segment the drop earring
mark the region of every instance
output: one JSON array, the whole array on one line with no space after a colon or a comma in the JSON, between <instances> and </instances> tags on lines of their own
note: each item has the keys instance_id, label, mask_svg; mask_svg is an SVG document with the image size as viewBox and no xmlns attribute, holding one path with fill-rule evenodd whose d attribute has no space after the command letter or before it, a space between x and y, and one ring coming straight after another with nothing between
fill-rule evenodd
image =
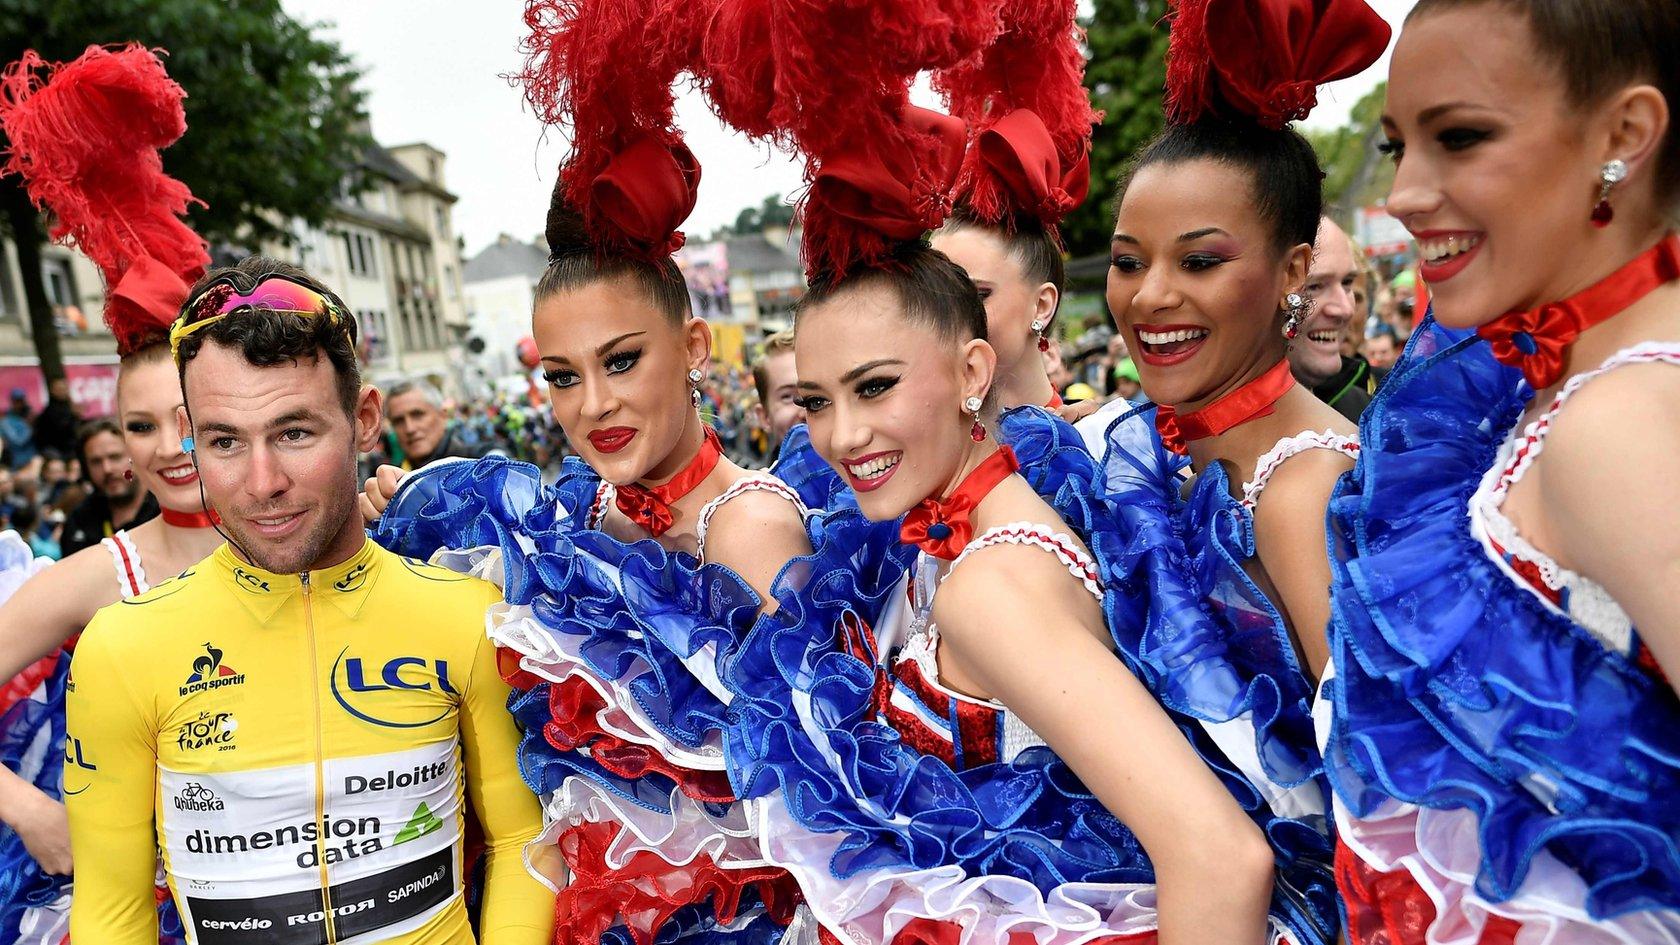
<instances>
[{"instance_id":1,"label":"drop earring","mask_svg":"<svg viewBox=\"0 0 1680 945\"><path fill-rule=\"evenodd\" d=\"M977 396L969 396L964 402L963 406L965 411L972 414L973 421L970 430L971 439L977 443L982 442L986 436L986 430L980 419L980 410L983 403L981 398Z\"/></svg>"},{"instance_id":2,"label":"drop earring","mask_svg":"<svg viewBox=\"0 0 1680 945\"><path fill-rule=\"evenodd\" d=\"M1293 340L1299 332L1300 326L1307 315L1309 306L1307 299L1299 293L1292 292L1287 294L1285 298L1286 316L1283 334L1286 339Z\"/></svg>"},{"instance_id":3,"label":"drop earring","mask_svg":"<svg viewBox=\"0 0 1680 945\"><path fill-rule=\"evenodd\" d=\"M1040 352L1048 352L1050 345L1049 340L1045 332L1048 326L1048 321L1040 319L1034 319L1030 325L1032 332L1038 335L1037 345Z\"/></svg>"},{"instance_id":4,"label":"drop earring","mask_svg":"<svg viewBox=\"0 0 1680 945\"><path fill-rule=\"evenodd\" d=\"M1614 159L1604 164L1601 170L1600 178L1599 199L1592 212L1590 219L1594 226L1601 229L1607 227L1613 219L1614 211L1609 200L1613 188L1627 177L1628 171L1627 165L1621 159Z\"/></svg>"},{"instance_id":5,"label":"drop earring","mask_svg":"<svg viewBox=\"0 0 1680 945\"><path fill-rule=\"evenodd\" d=\"M703 378L702 373L697 369L690 369L687 376L689 382L691 387L691 403L694 408L698 409L701 404L701 395L699 386Z\"/></svg>"}]
</instances>

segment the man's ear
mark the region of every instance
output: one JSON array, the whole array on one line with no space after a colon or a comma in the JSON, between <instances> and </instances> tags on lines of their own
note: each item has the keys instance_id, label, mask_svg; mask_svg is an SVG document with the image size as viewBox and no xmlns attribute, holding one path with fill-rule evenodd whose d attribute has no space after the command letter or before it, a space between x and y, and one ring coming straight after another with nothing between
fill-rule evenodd
<instances>
[{"instance_id":1,"label":"man's ear","mask_svg":"<svg viewBox=\"0 0 1680 945\"><path fill-rule=\"evenodd\" d=\"M377 446L382 427L382 399L379 391L371 385L364 385L358 397L354 415L355 439L358 452L364 453L373 451Z\"/></svg>"},{"instance_id":2,"label":"man's ear","mask_svg":"<svg viewBox=\"0 0 1680 945\"><path fill-rule=\"evenodd\" d=\"M184 405L176 407L177 432L182 445L182 449L190 455L194 452L192 441L193 435L190 417ZM192 457L196 463L196 456Z\"/></svg>"}]
</instances>

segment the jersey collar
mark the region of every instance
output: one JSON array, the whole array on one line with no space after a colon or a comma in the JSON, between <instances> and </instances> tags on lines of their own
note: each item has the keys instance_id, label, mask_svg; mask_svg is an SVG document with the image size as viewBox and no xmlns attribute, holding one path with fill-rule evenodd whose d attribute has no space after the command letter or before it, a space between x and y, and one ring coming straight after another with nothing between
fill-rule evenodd
<instances>
[{"instance_id":1,"label":"jersey collar","mask_svg":"<svg viewBox=\"0 0 1680 945\"><path fill-rule=\"evenodd\" d=\"M301 595L302 579L298 573L277 574L247 563L234 552L230 545L224 544L211 556L211 563L233 588L234 595L258 621L266 623L291 599ZM362 546L349 559L332 567L308 572L312 598L329 601L348 618L353 619L358 615L380 571L381 554L378 545L365 538Z\"/></svg>"}]
</instances>

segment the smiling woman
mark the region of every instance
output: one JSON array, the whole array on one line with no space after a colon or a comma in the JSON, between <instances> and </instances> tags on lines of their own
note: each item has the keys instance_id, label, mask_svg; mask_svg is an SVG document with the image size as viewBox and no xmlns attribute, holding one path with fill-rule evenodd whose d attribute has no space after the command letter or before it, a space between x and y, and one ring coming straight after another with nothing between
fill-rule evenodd
<instances>
[{"instance_id":1,"label":"smiling woman","mask_svg":"<svg viewBox=\"0 0 1680 945\"><path fill-rule=\"evenodd\" d=\"M1680 459L1680 240L1673 227L1680 190L1680 137L1672 114L1680 95L1680 6L1669 0L1532 0L1419 0L1395 49L1383 123L1397 175L1387 207L1417 239L1434 308L1363 419L1364 453L1332 502L1336 668L1322 734L1339 808L1338 874L1354 943L1675 943L1680 941L1680 714L1673 683L1680 668L1680 524L1672 473Z\"/></svg>"},{"instance_id":2,"label":"smiling woman","mask_svg":"<svg viewBox=\"0 0 1680 945\"><path fill-rule=\"evenodd\" d=\"M4 736L6 769L0 769L0 818L13 830L0 840L0 871L9 878L0 900L0 941L10 941L27 924L42 938L63 934L72 861L57 764L39 764L25 749L40 737L62 737L65 672L76 638L98 609L147 591L151 584L196 564L221 544L190 459L181 449L175 419L183 398L170 360L167 329L190 284L210 262L202 241L178 219L192 198L183 184L163 174L156 147L184 133L180 87L170 80L157 56L147 50L94 47L72 64L47 64L31 53L6 70L0 122L12 146L3 170L18 172L33 198L53 211L66 235L100 267L108 292L104 313L121 359L116 401L121 434L98 433L96 447L108 459L106 493L135 492L156 498L161 516L125 529L98 515L91 528L93 544L18 585L0 609L0 679L21 682L14 690L30 697L8 706ZM159 917L166 941L179 941L183 931L167 894ZM118 94L131 105L119 115L105 113L97 105Z\"/></svg>"}]
</instances>

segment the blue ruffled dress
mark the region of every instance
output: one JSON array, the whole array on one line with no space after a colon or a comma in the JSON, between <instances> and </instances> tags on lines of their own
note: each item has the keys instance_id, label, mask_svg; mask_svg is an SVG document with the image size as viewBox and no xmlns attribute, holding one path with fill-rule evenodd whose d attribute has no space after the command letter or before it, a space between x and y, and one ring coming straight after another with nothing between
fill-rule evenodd
<instances>
[{"instance_id":1,"label":"blue ruffled dress","mask_svg":"<svg viewBox=\"0 0 1680 945\"><path fill-rule=\"evenodd\" d=\"M1487 344L1470 333L1443 329L1430 320L1415 334L1405 357L1379 391L1362 420L1363 457L1334 493L1331 508L1334 617L1331 636L1334 677L1324 686L1326 755L1344 847L1337 860L1355 942L1475 942L1481 934L1523 932L1522 943L1680 942L1680 702L1670 687L1511 580L1470 531L1469 502L1533 394L1519 372L1494 361Z\"/></svg>"}]
</instances>

